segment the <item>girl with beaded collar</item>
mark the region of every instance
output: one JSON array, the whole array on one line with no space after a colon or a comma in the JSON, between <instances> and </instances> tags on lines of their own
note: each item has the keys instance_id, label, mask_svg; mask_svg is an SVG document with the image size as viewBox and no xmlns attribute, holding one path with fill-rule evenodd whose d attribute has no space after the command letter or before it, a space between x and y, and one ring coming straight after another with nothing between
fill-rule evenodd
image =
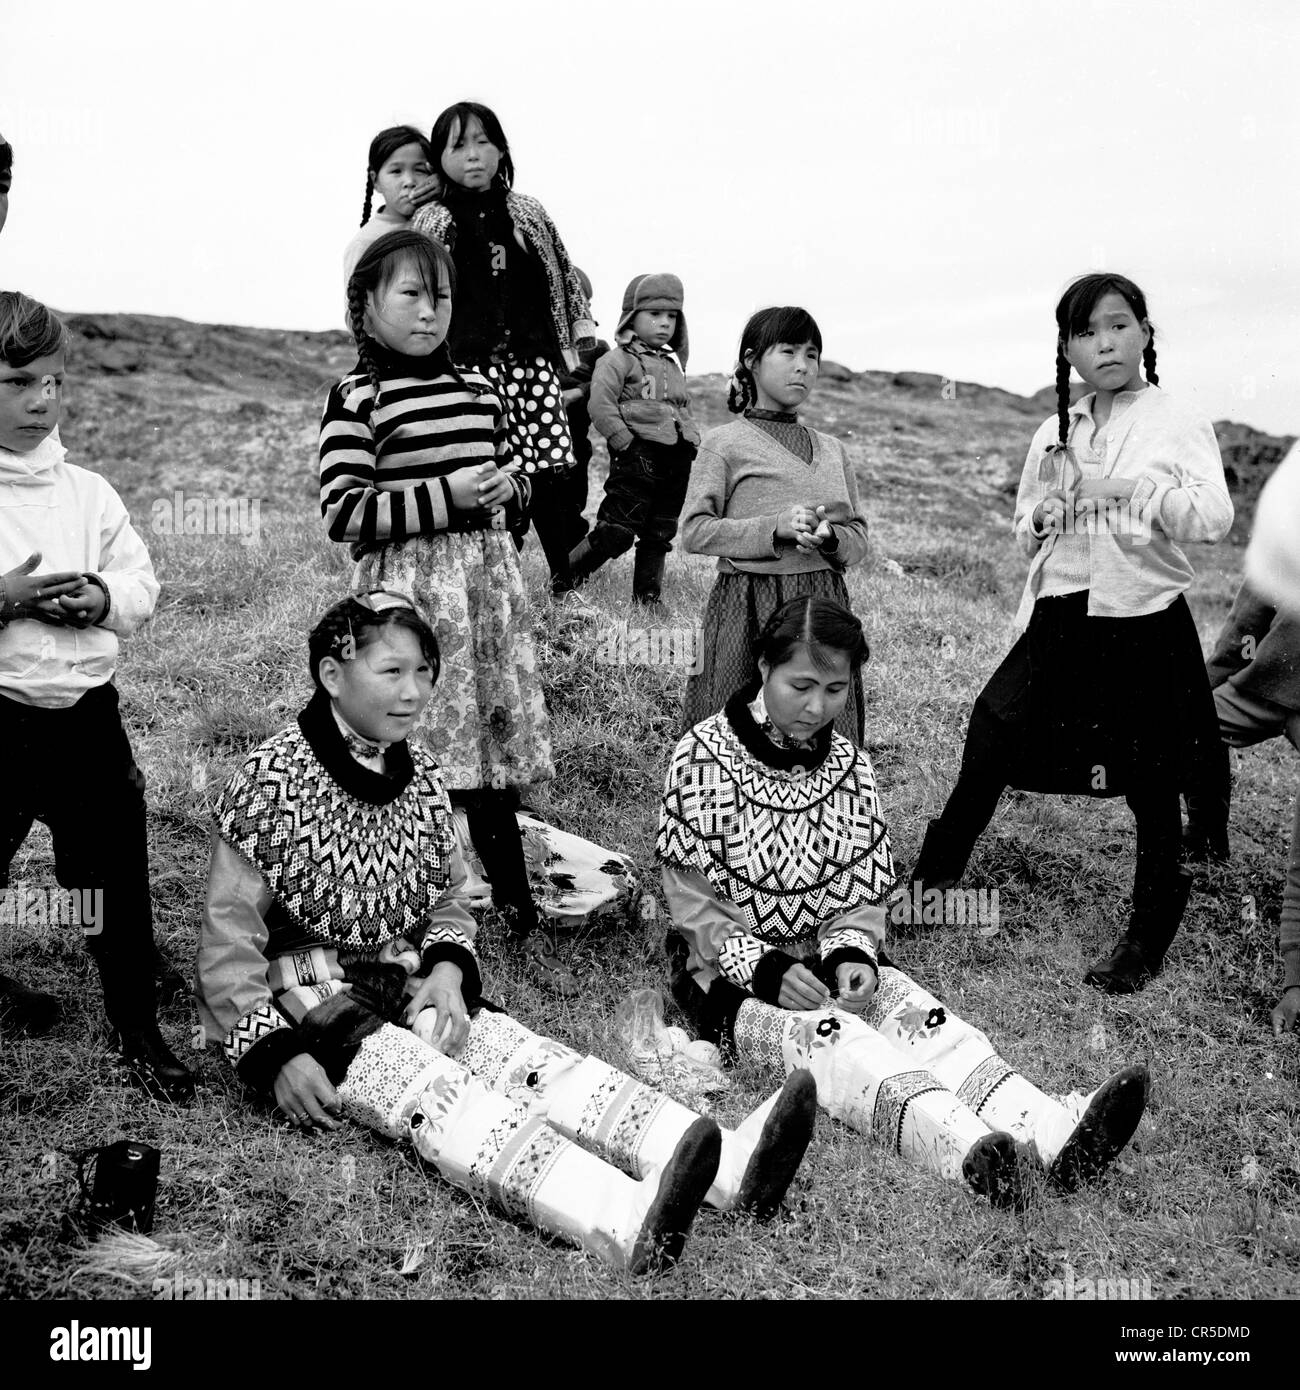
<instances>
[{"instance_id":1,"label":"girl with beaded collar","mask_svg":"<svg viewBox=\"0 0 1300 1390\"><path fill-rule=\"evenodd\" d=\"M1144 1109L1148 1075L1141 1065L1121 1070L1091 1097L1056 1102L1011 1069L986 1038L889 962L883 948L893 865L868 755L833 728L868 650L861 626L849 610L815 595L789 600L768 620L754 648L759 677L679 741L667 774L656 849L674 929L668 938L673 994L703 1037L730 1048L738 1060L812 1071L820 1104L836 1118L1004 1205L1023 1204L1027 1171L1042 1163L1055 1186L1067 1191L1102 1170L1129 1140Z\"/></svg>"},{"instance_id":2,"label":"girl with beaded collar","mask_svg":"<svg viewBox=\"0 0 1300 1390\"><path fill-rule=\"evenodd\" d=\"M519 789L547 781L554 775L548 724L518 555L510 533L526 527L531 484L517 469L500 397L482 373L455 365L447 349L457 271L445 246L412 229L389 232L364 251L349 282L350 318L359 353L358 366L332 389L326 401L320 436L321 505L330 539L351 545L357 588L381 586L410 594L434 620L445 665L439 701L427 705L420 732L437 751L446 784L468 817L470 835L493 887L493 898L511 925L527 966L543 983L564 993L577 992L577 979L561 963L538 921L515 815Z\"/></svg>"},{"instance_id":3,"label":"girl with beaded collar","mask_svg":"<svg viewBox=\"0 0 1300 1390\"><path fill-rule=\"evenodd\" d=\"M797 415L816 385L823 340L814 318L800 307L779 307L755 312L744 329L727 407L742 418L705 434L694 464L680 527L684 551L718 556L717 573L703 619L703 667L688 680L683 715L686 730L721 709L728 698L755 676L753 645L766 620L786 601L801 595L817 595L850 606L843 570L866 557L867 528L852 463L841 442L800 422ZM856 669L836 727L856 744L862 739L863 709L860 676Z\"/></svg>"},{"instance_id":4,"label":"girl with beaded collar","mask_svg":"<svg viewBox=\"0 0 1300 1390\"><path fill-rule=\"evenodd\" d=\"M1088 970L1084 981L1106 992L1133 993L1158 974L1186 907L1193 875L1180 865L1180 787L1217 752L1218 724L1194 620L1183 595L1194 573L1179 543L1218 541L1234 519L1213 426L1199 411L1159 389L1153 329L1140 287L1119 274L1092 274L1071 283L1056 307L1057 414L1041 425L1029 448L1017 499L1014 529L1031 561L1017 622L1023 633L977 698L970 720L958 780L939 819L930 822L912 878L915 888L947 890L960 880L971 850L992 817L1004 787L1100 797L1124 795L1135 817L1137 848L1130 921L1114 950ZM1093 390L1071 407L1069 382L1072 367Z\"/></svg>"},{"instance_id":5,"label":"girl with beaded collar","mask_svg":"<svg viewBox=\"0 0 1300 1390\"><path fill-rule=\"evenodd\" d=\"M464 899L466 873L445 791L430 753L409 738L438 678L441 653L432 629L404 594L373 591L334 604L309 635L310 668L317 691L296 722L250 754L219 797L196 975L200 1015L209 1040L220 1042L243 1083L267 1096L301 1130L332 1130L345 1115L413 1146L450 1181L637 1274L676 1259L700 1202L765 1217L776 1211L810 1136L816 1109L811 1079L802 1072L733 1131L726 1131L598 1060L536 1034L482 1001L474 922Z\"/></svg>"},{"instance_id":6,"label":"girl with beaded collar","mask_svg":"<svg viewBox=\"0 0 1300 1390\"><path fill-rule=\"evenodd\" d=\"M436 119L430 137L442 183L438 198L415 213L412 226L446 244L455 260L464 300L449 341L454 356L488 376L503 403L514 455L534 484L533 523L549 565L553 597L573 595L568 558L572 519L566 475L577 466L557 372L578 366L578 350L595 345L595 327L580 277L551 218L539 201L514 191L514 163L498 116L481 103L463 101L446 108ZM575 611L588 607L574 596Z\"/></svg>"}]
</instances>

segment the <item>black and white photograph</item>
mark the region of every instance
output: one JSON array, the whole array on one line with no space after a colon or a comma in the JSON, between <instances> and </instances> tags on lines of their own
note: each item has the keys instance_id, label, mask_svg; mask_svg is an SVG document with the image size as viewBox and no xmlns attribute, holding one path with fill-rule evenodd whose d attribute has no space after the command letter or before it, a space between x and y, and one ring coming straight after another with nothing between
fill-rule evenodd
<instances>
[{"instance_id":1,"label":"black and white photograph","mask_svg":"<svg viewBox=\"0 0 1300 1390\"><path fill-rule=\"evenodd\" d=\"M955 1317L972 1361L999 1347L1093 1372L1125 1363L1287 1363L1280 1304L1300 1293L1300 89L1300 10L1286 0L1005 0L605 3L73 0L0 13L0 1293L26 1369L86 1361L174 1376L259 1329L242 1365L284 1374L270 1337L309 1350L355 1340L421 1360L410 1303L619 1304L608 1326L655 1348L644 1374L671 1386L669 1356L834 1336L840 1303L886 1304L861 1329L921 1375L931 1322ZM494 1350L488 1320L434 1355L443 1370ZM812 1325L775 1340L759 1319L766 1302L801 1304ZM547 1358L577 1356L592 1334L561 1312Z\"/></svg>"}]
</instances>

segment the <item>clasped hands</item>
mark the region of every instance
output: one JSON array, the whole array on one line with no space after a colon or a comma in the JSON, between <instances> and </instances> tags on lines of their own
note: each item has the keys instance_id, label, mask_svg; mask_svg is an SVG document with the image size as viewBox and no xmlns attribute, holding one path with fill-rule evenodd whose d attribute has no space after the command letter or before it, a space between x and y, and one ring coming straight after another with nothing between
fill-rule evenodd
<instances>
[{"instance_id":1,"label":"clasped hands","mask_svg":"<svg viewBox=\"0 0 1300 1390\"><path fill-rule=\"evenodd\" d=\"M1130 501L1136 485L1132 479L1099 478L1081 481L1074 489L1055 489L1047 494L1035 509L1031 520L1034 532L1060 532L1067 529L1067 520L1071 525L1081 513L1086 517L1096 514L1097 503L1108 501Z\"/></svg>"},{"instance_id":2,"label":"clasped hands","mask_svg":"<svg viewBox=\"0 0 1300 1390\"><path fill-rule=\"evenodd\" d=\"M3 611L0 616L7 620L30 619L57 626L88 627L104 615L107 602L105 592L83 572L35 572L43 557L37 551L12 570L0 577L3 588Z\"/></svg>"},{"instance_id":3,"label":"clasped hands","mask_svg":"<svg viewBox=\"0 0 1300 1390\"><path fill-rule=\"evenodd\" d=\"M779 539L794 542L801 550L808 551L818 549L833 536L831 524L827 517L827 508L823 505L814 509L801 505L795 505L780 515L774 532Z\"/></svg>"}]
</instances>

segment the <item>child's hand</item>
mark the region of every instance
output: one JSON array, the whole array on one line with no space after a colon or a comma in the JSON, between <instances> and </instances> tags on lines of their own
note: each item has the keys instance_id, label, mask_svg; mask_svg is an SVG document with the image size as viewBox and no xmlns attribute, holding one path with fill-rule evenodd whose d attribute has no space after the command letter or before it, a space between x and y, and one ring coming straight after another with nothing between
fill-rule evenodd
<instances>
[{"instance_id":1,"label":"child's hand","mask_svg":"<svg viewBox=\"0 0 1300 1390\"><path fill-rule=\"evenodd\" d=\"M1072 505L1072 501L1063 490L1057 489L1049 493L1036 507L1030 522L1035 532L1059 532L1064 530L1067 504Z\"/></svg>"},{"instance_id":2,"label":"child's hand","mask_svg":"<svg viewBox=\"0 0 1300 1390\"><path fill-rule=\"evenodd\" d=\"M34 573L42 558L39 551L28 557L24 562L2 576L5 613L9 618L27 618L62 626L65 616L59 602L60 598L79 589L85 582L84 576L76 572L56 572Z\"/></svg>"},{"instance_id":3,"label":"child's hand","mask_svg":"<svg viewBox=\"0 0 1300 1390\"><path fill-rule=\"evenodd\" d=\"M438 200L442 193L442 179L436 174L431 174L415 186L407 196L413 209L417 209L429 202Z\"/></svg>"},{"instance_id":4,"label":"child's hand","mask_svg":"<svg viewBox=\"0 0 1300 1390\"><path fill-rule=\"evenodd\" d=\"M566 408L583 398L584 393L583 389L579 387L565 389L562 393L562 403Z\"/></svg>"},{"instance_id":5,"label":"child's hand","mask_svg":"<svg viewBox=\"0 0 1300 1390\"><path fill-rule=\"evenodd\" d=\"M1285 1033L1296 1029L1297 1018L1300 1014L1300 986L1291 986L1285 990L1281 998L1270 1014L1274 1038L1279 1038Z\"/></svg>"},{"instance_id":6,"label":"child's hand","mask_svg":"<svg viewBox=\"0 0 1300 1390\"><path fill-rule=\"evenodd\" d=\"M817 519L807 506L796 505L780 515L775 528L775 534L780 539L797 543L800 535L812 533L817 524Z\"/></svg>"},{"instance_id":7,"label":"child's hand","mask_svg":"<svg viewBox=\"0 0 1300 1390\"><path fill-rule=\"evenodd\" d=\"M480 466L480 481L478 491L478 505L487 508L497 507L506 503L514 496L514 490L508 474L499 469L492 462Z\"/></svg>"},{"instance_id":8,"label":"child's hand","mask_svg":"<svg viewBox=\"0 0 1300 1390\"><path fill-rule=\"evenodd\" d=\"M814 529L796 534L796 544L802 549L807 550L818 549L833 536L831 524L827 518L825 506L819 506L816 510L815 516L817 524Z\"/></svg>"},{"instance_id":9,"label":"child's hand","mask_svg":"<svg viewBox=\"0 0 1300 1390\"><path fill-rule=\"evenodd\" d=\"M837 966L836 975L839 1008L859 1015L866 1011L876 990L877 982L876 972L869 966L861 963L845 962Z\"/></svg>"},{"instance_id":10,"label":"child's hand","mask_svg":"<svg viewBox=\"0 0 1300 1390\"><path fill-rule=\"evenodd\" d=\"M829 990L809 969L801 964L794 964L783 975L778 997L778 1004L783 1008L796 1011L817 1009L826 1003L829 997Z\"/></svg>"},{"instance_id":11,"label":"child's hand","mask_svg":"<svg viewBox=\"0 0 1300 1390\"><path fill-rule=\"evenodd\" d=\"M69 625L80 628L90 627L103 616L107 605L106 593L96 584L83 577L81 587L58 598L57 602Z\"/></svg>"}]
</instances>

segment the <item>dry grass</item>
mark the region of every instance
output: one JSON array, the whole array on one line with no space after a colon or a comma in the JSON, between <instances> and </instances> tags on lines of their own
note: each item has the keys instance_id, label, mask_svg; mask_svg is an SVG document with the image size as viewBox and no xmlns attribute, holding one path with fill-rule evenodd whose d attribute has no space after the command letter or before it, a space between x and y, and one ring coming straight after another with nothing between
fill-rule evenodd
<instances>
[{"instance_id":1,"label":"dry grass","mask_svg":"<svg viewBox=\"0 0 1300 1390\"><path fill-rule=\"evenodd\" d=\"M85 1254L61 1238L61 1217L75 1199L70 1152L127 1134L164 1150L156 1229L188 1277L259 1279L263 1298L1038 1298L1068 1264L1078 1277L1149 1277L1156 1298L1295 1296L1300 1252L1296 1039L1273 1041L1266 1020L1280 984L1276 917L1297 767L1289 747L1270 745L1239 757L1232 866L1202 878L1164 975L1135 999L1109 1000L1080 985L1082 972L1123 919L1133 832L1123 805L1009 795L971 862L970 885L1000 888L1003 931L990 939L949 928L895 943L899 962L997 1041L1008 1058L1046 1090L1087 1089L1124 1062L1147 1059L1154 1075L1152 1106L1136 1142L1099 1186L1068 1201L1044 1195L1023 1218L998 1212L823 1117L785 1216L766 1229L705 1214L678 1270L654 1282L630 1283L587 1257L486 1212L421 1169L411 1152L356 1128L305 1139L249 1103L216 1052L189 1051L202 1081L193 1107L173 1111L125 1084L106 1045L96 979L76 938L53 928L5 933L2 966L65 998L65 1018L51 1038L5 1040L0 1062L0 1293L9 1298L150 1297L150 1288L86 1268ZM165 589L154 622L126 648L120 674L125 718L148 783L157 937L187 969L200 921L211 797L245 751L289 720L308 693L304 636L310 621L347 583L345 556L325 541L311 493L316 403L258 382L223 389L190 379L161 401L146 380L89 381L64 433L79 459L110 474L146 533L151 501L175 490L262 499L261 544L224 537L146 535ZM906 868L954 778L969 704L1007 645L1024 567L1008 536L1006 478L1034 422L1003 399L837 386L822 391L812 417L850 440L861 469L878 553L849 580L855 606L871 628L867 731L900 866ZM681 672L594 664L592 639L539 624L559 775L537 802L560 823L629 854L649 873L659 780L678 723ZM613 1006L633 987L662 983L652 931L634 922L621 931L562 943L592 991L577 1003L560 1003L521 980L488 929L482 939L489 987L529 1026L619 1061ZM1241 554L1224 548L1198 555L1193 607L1207 640L1228 608ZM709 562L675 555L669 572L669 626L693 626L712 580ZM615 618L627 613L630 561L597 576L590 595ZM52 882L48 837L38 830L15 861L15 881ZM770 1078L740 1072L718 1115L733 1120L762 1097ZM163 1028L187 1049L195 1033L191 1006L169 1004ZM533 544L525 566L534 594L543 586ZM717 419L716 383L702 382L701 404ZM906 571L892 578L878 562L888 555Z\"/></svg>"}]
</instances>

